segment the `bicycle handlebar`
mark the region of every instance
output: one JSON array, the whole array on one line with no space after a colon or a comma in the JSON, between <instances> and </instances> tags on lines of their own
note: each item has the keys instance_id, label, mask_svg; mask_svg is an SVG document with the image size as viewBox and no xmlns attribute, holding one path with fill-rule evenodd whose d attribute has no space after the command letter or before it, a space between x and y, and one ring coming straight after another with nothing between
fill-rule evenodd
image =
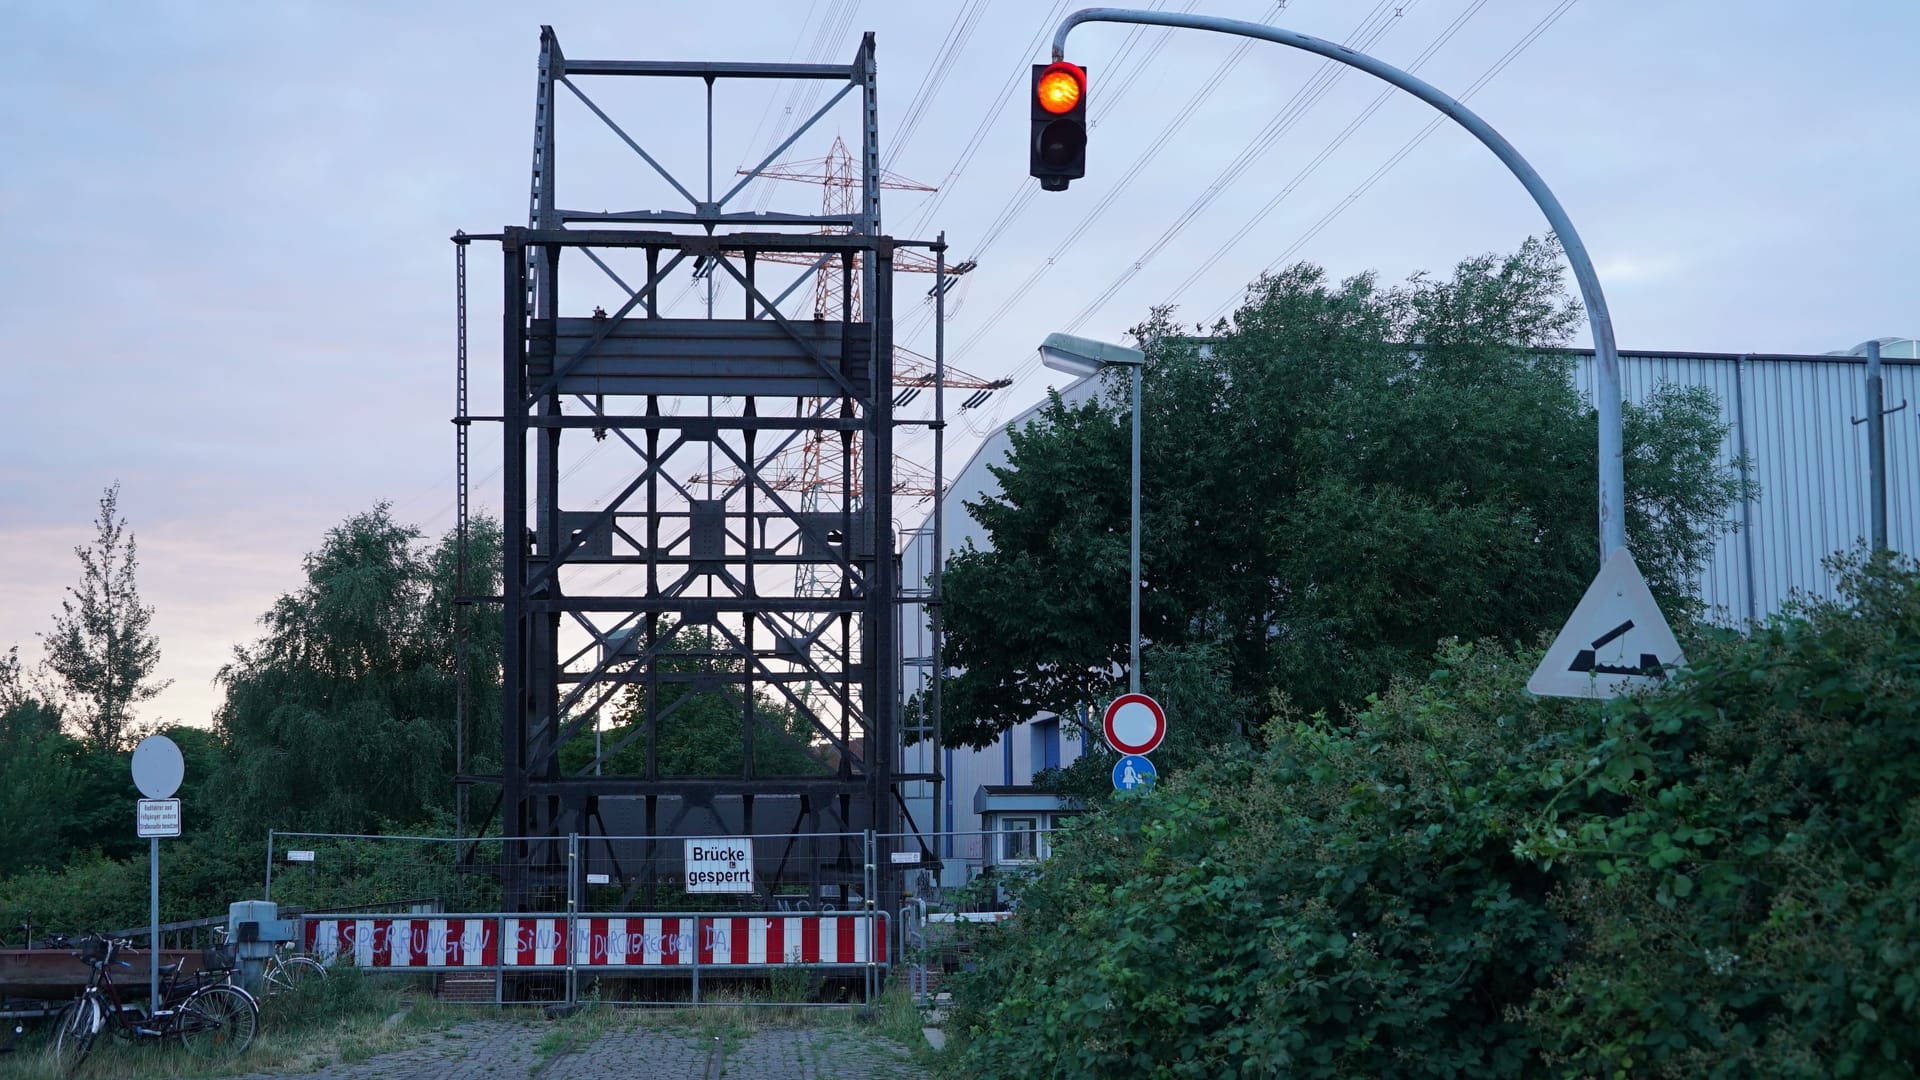
<instances>
[{"instance_id":1,"label":"bicycle handlebar","mask_svg":"<svg viewBox=\"0 0 1920 1080\"><path fill-rule=\"evenodd\" d=\"M57 934L50 935L45 939L46 947L74 950L74 954L80 956L89 963L104 966L111 962L123 967L132 968L130 962L115 960L116 954L121 951L139 951L133 948L133 939L112 937L89 931L76 936ZM99 948L102 955L96 958L83 955L94 948Z\"/></svg>"}]
</instances>

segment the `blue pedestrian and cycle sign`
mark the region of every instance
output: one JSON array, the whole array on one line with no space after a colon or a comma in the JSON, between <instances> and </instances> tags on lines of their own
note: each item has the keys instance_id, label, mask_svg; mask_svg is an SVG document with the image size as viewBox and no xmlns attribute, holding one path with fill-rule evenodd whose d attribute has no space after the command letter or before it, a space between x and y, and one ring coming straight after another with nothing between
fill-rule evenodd
<instances>
[{"instance_id":1,"label":"blue pedestrian and cycle sign","mask_svg":"<svg viewBox=\"0 0 1920 1080\"><path fill-rule=\"evenodd\" d=\"M1120 758L1113 768L1112 777L1114 788L1121 791L1140 790L1152 786L1158 777L1155 768L1147 757L1138 755L1127 755Z\"/></svg>"}]
</instances>

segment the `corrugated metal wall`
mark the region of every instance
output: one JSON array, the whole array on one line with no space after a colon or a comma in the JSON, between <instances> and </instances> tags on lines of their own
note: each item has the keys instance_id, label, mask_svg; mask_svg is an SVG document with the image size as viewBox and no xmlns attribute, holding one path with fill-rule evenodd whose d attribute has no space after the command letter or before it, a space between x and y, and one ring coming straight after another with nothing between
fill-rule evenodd
<instances>
[{"instance_id":1,"label":"corrugated metal wall","mask_svg":"<svg viewBox=\"0 0 1920 1080\"><path fill-rule=\"evenodd\" d=\"M1662 383L1708 386L1718 396L1730 434L1720 454L1724 463L1743 451L1751 461L1759 492L1749 505L1736 508L1731 516L1751 522L1747 529L1722 536L1701 580L1703 597L1719 619L1736 623L1775 612L1793 590L1832 596L1836 582L1821 563L1828 555L1866 541L1870 531L1867 425L1851 422L1865 416L1865 361L1859 357L1654 353L1622 354L1622 394L1628 402L1642 402ZM1911 405L1886 417L1888 540L1892 548L1913 555L1920 550L1920 361L1889 359L1883 365L1885 406ZM1591 400L1594 391L1592 352L1576 353L1575 385Z\"/></svg>"}]
</instances>

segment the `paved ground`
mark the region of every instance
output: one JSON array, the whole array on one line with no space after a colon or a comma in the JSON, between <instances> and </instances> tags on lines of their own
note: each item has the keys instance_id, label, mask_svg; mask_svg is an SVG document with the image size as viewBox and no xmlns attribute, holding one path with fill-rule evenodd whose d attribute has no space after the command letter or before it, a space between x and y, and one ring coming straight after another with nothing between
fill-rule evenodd
<instances>
[{"instance_id":1,"label":"paved ground","mask_svg":"<svg viewBox=\"0 0 1920 1080\"><path fill-rule=\"evenodd\" d=\"M715 1038L684 1030L652 1030L642 1027L611 1031L557 1053L539 1048L553 1027L536 1022L487 1020L465 1023L443 1031L423 1033L419 1045L354 1063L330 1065L302 1075L320 1080L369 1080L404 1077L462 1080L707 1080L723 1076L735 1080L922 1080L929 1076L900 1046L872 1032L834 1028L767 1028ZM250 1075L242 1080L273 1080L279 1073Z\"/></svg>"}]
</instances>

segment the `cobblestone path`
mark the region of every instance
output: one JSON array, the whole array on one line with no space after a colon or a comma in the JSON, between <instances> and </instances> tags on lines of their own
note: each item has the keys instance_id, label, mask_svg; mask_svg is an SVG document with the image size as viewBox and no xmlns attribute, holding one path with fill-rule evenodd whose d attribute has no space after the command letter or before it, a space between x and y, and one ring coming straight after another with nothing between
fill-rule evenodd
<instances>
[{"instance_id":1,"label":"cobblestone path","mask_svg":"<svg viewBox=\"0 0 1920 1080\"><path fill-rule=\"evenodd\" d=\"M540 1048L552 1026L535 1021L487 1020L463 1023L440 1031L422 1032L416 1045L351 1063L333 1064L295 1075L321 1080L382 1080L417 1077L432 1080L717 1080L926 1080L929 1074L902 1047L875 1033L849 1028L763 1028L714 1038L683 1029L640 1026L610 1031L559 1052ZM272 1080L286 1073L259 1073L240 1080Z\"/></svg>"}]
</instances>

